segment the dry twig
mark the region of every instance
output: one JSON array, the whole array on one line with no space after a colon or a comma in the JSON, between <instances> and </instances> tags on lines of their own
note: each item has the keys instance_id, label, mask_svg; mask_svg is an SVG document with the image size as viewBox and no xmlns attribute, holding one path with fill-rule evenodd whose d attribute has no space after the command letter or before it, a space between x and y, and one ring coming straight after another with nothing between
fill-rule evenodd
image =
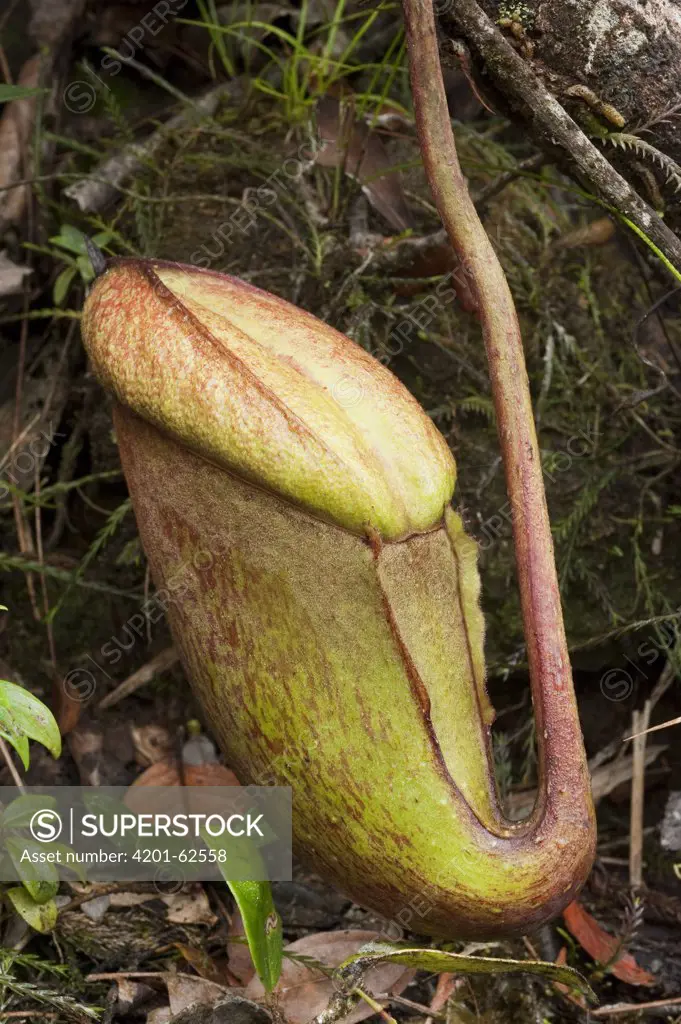
<instances>
[{"instance_id":1,"label":"dry twig","mask_svg":"<svg viewBox=\"0 0 681 1024\"><path fill-rule=\"evenodd\" d=\"M0 753L5 761L10 774L15 784L20 791L23 792L25 788L22 780L15 765L10 751L4 739L0 736Z\"/></svg>"},{"instance_id":2,"label":"dry twig","mask_svg":"<svg viewBox=\"0 0 681 1024\"><path fill-rule=\"evenodd\" d=\"M642 710L633 712L632 719L633 749L633 763L630 822L630 847L629 866L630 884L633 890L640 888L642 881L643 820L644 808L646 751L647 736L652 710L676 678L676 665L670 660L666 665L650 696L646 701Z\"/></svg>"},{"instance_id":3,"label":"dry twig","mask_svg":"<svg viewBox=\"0 0 681 1024\"><path fill-rule=\"evenodd\" d=\"M156 676L165 671L179 661L179 655L174 647L170 647L163 650L148 662L132 674L99 702L98 709L103 710L113 706L149 682Z\"/></svg>"},{"instance_id":4,"label":"dry twig","mask_svg":"<svg viewBox=\"0 0 681 1024\"><path fill-rule=\"evenodd\" d=\"M651 1011L655 1015L654 1011L669 1008L681 1004L681 997L659 1000L635 1004L627 1004L621 1003L603 1006L591 1011L591 1016L597 1018L608 1018L616 1016L646 1014Z\"/></svg>"}]
</instances>

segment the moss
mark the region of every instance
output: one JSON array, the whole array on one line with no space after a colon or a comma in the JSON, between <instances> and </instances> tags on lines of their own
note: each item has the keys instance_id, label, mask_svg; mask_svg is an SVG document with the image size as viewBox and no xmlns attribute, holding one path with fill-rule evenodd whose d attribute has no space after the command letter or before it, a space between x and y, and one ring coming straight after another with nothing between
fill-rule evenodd
<instances>
[{"instance_id":1,"label":"moss","mask_svg":"<svg viewBox=\"0 0 681 1024\"><path fill-rule=\"evenodd\" d=\"M498 13L498 22L513 23L521 25L525 29L532 28L535 22L536 14L527 4L520 2L514 2L514 0L509 0L499 4Z\"/></svg>"}]
</instances>

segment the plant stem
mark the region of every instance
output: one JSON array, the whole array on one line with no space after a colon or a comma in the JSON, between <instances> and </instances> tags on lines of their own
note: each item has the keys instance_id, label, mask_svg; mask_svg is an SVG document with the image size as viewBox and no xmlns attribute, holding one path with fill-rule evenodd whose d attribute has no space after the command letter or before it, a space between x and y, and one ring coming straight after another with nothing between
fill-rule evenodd
<instances>
[{"instance_id":1,"label":"plant stem","mask_svg":"<svg viewBox=\"0 0 681 1024\"><path fill-rule=\"evenodd\" d=\"M15 765L10 751L4 739L0 736L0 754L4 760L14 783L21 792L25 792L25 787L22 779Z\"/></svg>"},{"instance_id":2,"label":"plant stem","mask_svg":"<svg viewBox=\"0 0 681 1024\"><path fill-rule=\"evenodd\" d=\"M531 823L539 828L546 819L565 822L574 813L592 821L589 781L572 683L548 513L521 336L514 304L505 275L470 197L458 159L441 73L434 15L430 0L404 0L412 86L417 126L426 174L445 228L477 298L489 368L508 492L513 513L513 529L525 639L537 726L541 792Z\"/></svg>"}]
</instances>

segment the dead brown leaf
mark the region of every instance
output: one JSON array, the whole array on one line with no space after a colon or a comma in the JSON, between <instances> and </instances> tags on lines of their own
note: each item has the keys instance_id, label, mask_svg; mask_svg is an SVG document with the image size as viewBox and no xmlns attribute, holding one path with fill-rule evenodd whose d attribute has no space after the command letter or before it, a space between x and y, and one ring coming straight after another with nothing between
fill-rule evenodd
<instances>
[{"instance_id":1,"label":"dead brown leaf","mask_svg":"<svg viewBox=\"0 0 681 1024\"><path fill-rule=\"evenodd\" d=\"M227 948L229 967L230 972L242 986L246 987L255 976L255 968L246 942L228 941ZM245 931L240 912L235 909L228 932L229 938L245 940Z\"/></svg>"},{"instance_id":2,"label":"dead brown leaf","mask_svg":"<svg viewBox=\"0 0 681 1024\"><path fill-rule=\"evenodd\" d=\"M81 785L98 786L102 784L101 771L104 747L104 737L102 732L94 729L67 727L70 722L65 722L65 715L58 715L58 721L63 734L68 732L68 746L79 773ZM79 712L75 701L73 714L77 717Z\"/></svg>"},{"instance_id":3,"label":"dead brown leaf","mask_svg":"<svg viewBox=\"0 0 681 1024\"><path fill-rule=\"evenodd\" d=\"M225 990L223 986L204 978L187 974L165 974L164 979L167 986L171 1014L177 1014L194 1003L214 1005L223 994Z\"/></svg>"},{"instance_id":4,"label":"dead brown leaf","mask_svg":"<svg viewBox=\"0 0 681 1024\"><path fill-rule=\"evenodd\" d=\"M29 34L39 46L49 48L58 47L65 36L69 34L82 16L85 8L85 0L32 0L33 15L29 27Z\"/></svg>"},{"instance_id":5,"label":"dead brown leaf","mask_svg":"<svg viewBox=\"0 0 681 1024\"><path fill-rule=\"evenodd\" d=\"M185 786L186 802L192 813L220 813L224 808L224 800L216 788L228 787L239 788L239 783L233 772L216 762L196 765L182 763L181 770L176 761L167 759L150 766L127 790L124 801L129 808L136 813L162 812L172 814L177 812L180 795L173 791L180 787ZM168 791L160 795L155 787L167 787Z\"/></svg>"},{"instance_id":6,"label":"dead brown leaf","mask_svg":"<svg viewBox=\"0 0 681 1024\"><path fill-rule=\"evenodd\" d=\"M51 452L68 435L59 429L61 416L69 396L71 383L66 370L66 346L62 343L47 342L36 347L30 340L27 345L27 365L32 364L22 375L20 390L21 400L17 429L15 423L18 364L14 353L0 356L0 477L3 484L11 484L23 491L31 492L41 475L44 464ZM39 351L38 358L33 357Z\"/></svg>"},{"instance_id":7,"label":"dead brown leaf","mask_svg":"<svg viewBox=\"0 0 681 1024\"><path fill-rule=\"evenodd\" d=\"M289 959L285 955L280 979L273 992L278 996L278 1005L289 1024L305 1024L325 1009L335 991L333 980L315 969ZM365 944L380 939L380 932L359 930L348 930L316 933L298 940L285 947L286 951L314 958L329 967L336 967ZM393 964L381 964L368 971L363 986L372 994L401 994L416 972ZM360 1003L349 1015L343 1018L343 1024L355 1024L373 1015L375 1011L367 1003ZM247 998L262 1000L266 994L259 978L253 978L244 992Z\"/></svg>"},{"instance_id":8,"label":"dead brown leaf","mask_svg":"<svg viewBox=\"0 0 681 1024\"><path fill-rule=\"evenodd\" d=\"M382 140L366 123L355 116L355 107L352 95L339 98L328 94L318 101L316 109L317 128L320 138L320 148L316 155L316 162L321 166L343 169L344 173L359 182L368 200L397 232L408 230L412 222L398 173L392 169L391 162Z\"/></svg>"},{"instance_id":9,"label":"dead brown leaf","mask_svg":"<svg viewBox=\"0 0 681 1024\"><path fill-rule=\"evenodd\" d=\"M219 984L223 984L223 980L221 972L217 964L207 952L203 949L177 942L176 947L187 962L196 972L200 977Z\"/></svg>"},{"instance_id":10,"label":"dead brown leaf","mask_svg":"<svg viewBox=\"0 0 681 1024\"><path fill-rule=\"evenodd\" d=\"M0 188L5 188L25 176L23 170L34 119L37 101L36 95L8 102L3 106L0 118ZM25 185L0 193L0 234L6 226L17 221L21 218L27 198L29 186ZM42 59L39 55L35 55L25 62L20 72L17 85L33 88L39 84Z\"/></svg>"},{"instance_id":11,"label":"dead brown leaf","mask_svg":"<svg viewBox=\"0 0 681 1024\"><path fill-rule=\"evenodd\" d=\"M197 765L191 764L184 764L181 771L177 761L169 758L165 758L148 767L133 783L132 787L157 786L240 786L239 782L235 774L230 770L217 762Z\"/></svg>"},{"instance_id":12,"label":"dead brown leaf","mask_svg":"<svg viewBox=\"0 0 681 1024\"><path fill-rule=\"evenodd\" d=\"M564 249L604 245L612 239L615 233L615 225L611 217L600 217L583 226L568 232L560 237L555 244L556 248Z\"/></svg>"},{"instance_id":13,"label":"dead brown leaf","mask_svg":"<svg viewBox=\"0 0 681 1024\"><path fill-rule=\"evenodd\" d=\"M451 974L441 974L438 978L435 992L430 1002L429 1009L435 1013L443 1009L457 987L457 980L455 976Z\"/></svg>"},{"instance_id":14,"label":"dead brown leaf","mask_svg":"<svg viewBox=\"0 0 681 1024\"><path fill-rule=\"evenodd\" d=\"M564 921L568 930L590 956L599 964L608 964L616 954L619 944L618 939L608 934L578 901L573 901L563 912ZM657 979L638 965L634 957L628 953L623 953L609 968L610 973L622 981L635 986L653 986Z\"/></svg>"},{"instance_id":15,"label":"dead brown leaf","mask_svg":"<svg viewBox=\"0 0 681 1024\"><path fill-rule=\"evenodd\" d=\"M196 884L186 886L181 892L164 895L160 897L167 907L167 920L172 923L212 926L217 920L215 915L211 909L208 897L202 885Z\"/></svg>"},{"instance_id":16,"label":"dead brown leaf","mask_svg":"<svg viewBox=\"0 0 681 1024\"><path fill-rule=\"evenodd\" d=\"M154 992L153 988L140 982L132 980L123 976L116 981L118 993L117 1011L122 1014L126 1014L134 1011L138 1011L142 1005L154 996Z\"/></svg>"},{"instance_id":17,"label":"dead brown leaf","mask_svg":"<svg viewBox=\"0 0 681 1024\"><path fill-rule=\"evenodd\" d=\"M584 1010L588 1010L588 1005L584 996L580 993L572 992L569 987L561 983L557 982L553 986L570 1002ZM562 946L555 961L560 966L567 964L567 948Z\"/></svg>"},{"instance_id":18,"label":"dead brown leaf","mask_svg":"<svg viewBox=\"0 0 681 1024\"><path fill-rule=\"evenodd\" d=\"M0 254L0 298L10 295L21 294L24 279L32 273L32 268L25 266L15 264L7 255L4 250Z\"/></svg>"},{"instance_id":19,"label":"dead brown leaf","mask_svg":"<svg viewBox=\"0 0 681 1024\"><path fill-rule=\"evenodd\" d=\"M173 739L168 730L163 726L156 723L138 727L133 726L131 732L135 750L136 762L142 766L146 767L168 758L173 749Z\"/></svg>"},{"instance_id":20,"label":"dead brown leaf","mask_svg":"<svg viewBox=\"0 0 681 1024\"><path fill-rule=\"evenodd\" d=\"M161 1007L151 1010L148 1014L146 1020L146 1024L167 1024L171 1018L171 1011L169 1006L165 1007Z\"/></svg>"},{"instance_id":21,"label":"dead brown leaf","mask_svg":"<svg viewBox=\"0 0 681 1024\"><path fill-rule=\"evenodd\" d=\"M126 892L118 892L110 894L110 907L126 908L135 907L149 901L158 899L160 894L156 891L146 893Z\"/></svg>"}]
</instances>

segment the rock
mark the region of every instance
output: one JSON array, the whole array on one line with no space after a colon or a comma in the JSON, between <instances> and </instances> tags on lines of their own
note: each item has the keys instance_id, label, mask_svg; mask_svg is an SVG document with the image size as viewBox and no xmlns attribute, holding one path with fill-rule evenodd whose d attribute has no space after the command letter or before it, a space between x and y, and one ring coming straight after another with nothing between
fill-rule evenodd
<instances>
[{"instance_id":1,"label":"rock","mask_svg":"<svg viewBox=\"0 0 681 1024\"><path fill-rule=\"evenodd\" d=\"M681 791L670 791L668 798L664 818L662 822L660 841L663 849L674 852L681 851Z\"/></svg>"}]
</instances>

